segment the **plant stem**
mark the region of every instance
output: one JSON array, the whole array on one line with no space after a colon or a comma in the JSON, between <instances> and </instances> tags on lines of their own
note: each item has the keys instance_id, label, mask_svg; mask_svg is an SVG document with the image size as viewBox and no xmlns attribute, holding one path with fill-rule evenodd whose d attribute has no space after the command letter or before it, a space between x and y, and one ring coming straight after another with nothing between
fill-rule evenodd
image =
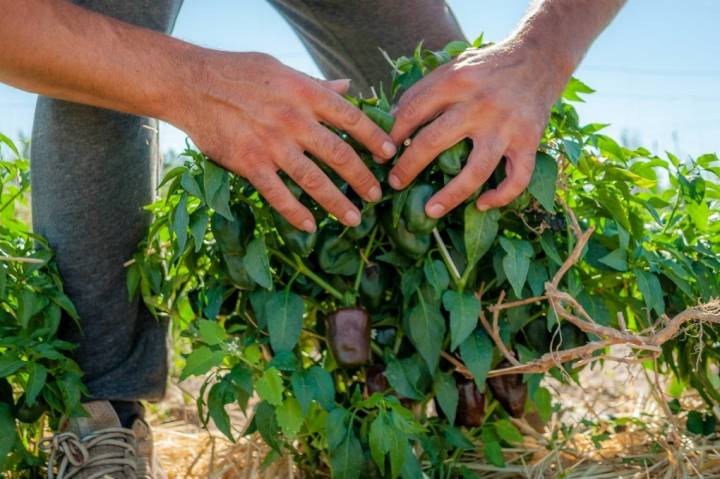
<instances>
[{"instance_id":1,"label":"plant stem","mask_svg":"<svg viewBox=\"0 0 720 479\"><path fill-rule=\"evenodd\" d=\"M328 293L337 299L344 302L345 299L343 294L307 267L299 256L294 255L295 262L279 251L273 249L269 249L270 254L275 256L297 272L302 274L322 288Z\"/></svg>"},{"instance_id":2,"label":"plant stem","mask_svg":"<svg viewBox=\"0 0 720 479\"><path fill-rule=\"evenodd\" d=\"M678 192L676 200L673 208L670 215L662 231L663 234L666 233L672 222L677 211L678 210L680 201L682 196L681 192Z\"/></svg>"},{"instance_id":3,"label":"plant stem","mask_svg":"<svg viewBox=\"0 0 720 479\"><path fill-rule=\"evenodd\" d=\"M360 264L356 273L354 284L354 291L357 296L359 290L360 284L362 277L362 273L365 268L365 260L370 254L375 238L377 230L377 226L375 226L371 232L368 242L363 252Z\"/></svg>"},{"instance_id":4,"label":"plant stem","mask_svg":"<svg viewBox=\"0 0 720 479\"><path fill-rule=\"evenodd\" d=\"M454 283L459 290L462 291L464 284L456 265L455 265L443 240L437 228L433 228L432 232L438 246L443 261L450 272Z\"/></svg>"}]
</instances>

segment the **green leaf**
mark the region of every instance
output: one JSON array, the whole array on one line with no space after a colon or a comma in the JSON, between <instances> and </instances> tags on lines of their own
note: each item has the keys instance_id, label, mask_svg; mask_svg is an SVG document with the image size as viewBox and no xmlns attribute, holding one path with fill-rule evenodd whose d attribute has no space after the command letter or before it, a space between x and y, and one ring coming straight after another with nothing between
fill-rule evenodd
<instances>
[{"instance_id":1,"label":"green leaf","mask_svg":"<svg viewBox=\"0 0 720 479\"><path fill-rule=\"evenodd\" d=\"M608 254L598 259L598 261L616 270L621 271L627 271L628 267L627 260L627 250L619 248L614 250Z\"/></svg>"},{"instance_id":2,"label":"green leaf","mask_svg":"<svg viewBox=\"0 0 720 479\"><path fill-rule=\"evenodd\" d=\"M539 296L543 294L545 289L545 284L549 279L547 271L545 267L537 261L530 262L530 264L528 272L527 281L534 296Z\"/></svg>"},{"instance_id":3,"label":"green leaf","mask_svg":"<svg viewBox=\"0 0 720 479\"><path fill-rule=\"evenodd\" d=\"M206 346L201 346L191 352L189 356L186 359L185 367L180 375L179 380L182 381L188 377L194 375L203 375L209 371L212 368L220 365L224 358L224 353L221 351L213 351Z\"/></svg>"},{"instance_id":4,"label":"green leaf","mask_svg":"<svg viewBox=\"0 0 720 479\"><path fill-rule=\"evenodd\" d=\"M6 136L4 134L0 133L0 144L5 144L18 158L21 156L17 148L12 140Z\"/></svg>"},{"instance_id":5,"label":"green leaf","mask_svg":"<svg viewBox=\"0 0 720 479\"><path fill-rule=\"evenodd\" d=\"M558 252L555 242L554 236L549 231L545 231L540 237L540 244L543 250L547 257L553 261L556 265L561 266L563 262Z\"/></svg>"},{"instance_id":6,"label":"green leaf","mask_svg":"<svg viewBox=\"0 0 720 479\"><path fill-rule=\"evenodd\" d=\"M581 81L574 77L571 77L566 86L562 94L562 97L570 101L581 102L585 102L579 95L581 93L585 94L589 94L594 93L594 90L587 85Z\"/></svg>"},{"instance_id":7,"label":"green leaf","mask_svg":"<svg viewBox=\"0 0 720 479\"><path fill-rule=\"evenodd\" d=\"M195 252L199 252L203 244L208 225L208 218L207 209L203 207L193 212L190 216L190 231L194 241L195 247Z\"/></svg>"},{"instance_id":8,"label":"green leaf","mask_svg":"<svg viewBox=\"0 0 720 479\"><path fill-rule=\"evenodd\" d=\"M443 303L444 307L450 314L451 350L455 350L473 331L477 325L481 307L480 302L473 293L467 292L459 293L452 290L447 290L443 296Z\"/></svg>"},{"instance_id":9,"label":"green leaf","mask_svg":"<svg viewBox=\"0 0 720 479\"><path fill-rule=\"evenodd\" d=\"M25 361L15 358L10 358L6 357L0 359L0 378L6 377L16 372L26 364Z\"/></svg>"},{"instance_id":10,"label":"green leaf","mask_svg":"<svg viewBox=\"0 0 720 479\"><path fill-rule=\"evenodd\" d=\"M434 382L434 388L436 397L440 407L447 417L448 423L452 425L455 421L455 418L458 402L459 395L455 381L451 375L437 371L435 375Z\"/></svg>"},{"instance_id":11,"label":"green leaf","mask_svg":"<svg viewBox=\"0 0 720 479\"><path fill-rule=\"evenodd\" d=\"M303 370L294 372L291 377L291 383L294 394L298 401L302 414L306 414L314 397L314 390L312 382L307 370Z\"/></svg>"},{"instance_id":12,"label":"green leaf","mask_svg":"<svg viewBox=\"0 0 720 479\"><path fill-rule=\"evenodd\" d=\"M558 171L557 164L554 158L542 152L538 152L536 156L536 161L534 170L527 190L534 196L547 211L554 213L554 204L556 184Z\"/></svg>"},{"instance_id":13,"label":"green leaf","mask_svg":"<svg viewBox=\"0 0 720 479\"><path fill-rule=\"evenodd\" d=\"M298 342L301 332L303 323L304 305L302 298L286 289L275 293L272 296L267 302L265 306L265 317L268 324L268 328L271 346L275 352L287 351L291 351Z\"/></svg>"},{"instance_id":14,"label":"green leaf","mask_svg":"<svg viewBox=\"0 0 720 479\"><path fill-rule=\"evenodd\" d=\"M378 467L382 476L385 476L385 456L390 452L390 437L393 431L392 426L385 412L381 412L373 421L370 426L368 439L369 443L371 456Z\"/></svg>"},{"instance_id":15,"label":"green leaf","mask_svg":"<svg viewBox=\"0 0 720 479\"><path fill-rule=\"evenodd\" d=\"M417 400L422 399L422 395L416 388L413 382L411 382L403 367L403 364L398 360L394 358L390 358L387 363L385 375L393 389L403 396L408 398Z\"/></svg>"},{"instance_id":16,"label":"green leaf","mask_svg":"<svg viewBox=\"0 0 720 479\"><path fill-rule=\"evenodd\" d=\"M255 382L255 388L260 398L273 406L279 406L282 402L283 385L281 373L278 369L271 367L263 372L263 375Z\"/></svg>"},{"instance_id":17,"label":"green leaf","mask_svg":"<svg viewBox=\"0 0 720 479\"><path fill-rule=\"evenodd\" d=\"M425 302L423 302L413 308L408 319L409 325L410 338L420 354L428 365L428 369L432 374L437 366L442 348L442 344L446 330L444 318L436 307Z\"/></svg>"},{"instance_id":18,"label":"green leaf","mask_svg":"<svg viewBox=\"0 0 720 479\"><path fill-rule=\"evenodd\" d=\"M494 422L494 426L497 433L500 438L505 441L511 444L517 444L522 443L523 437L519 430L507 419L499 419Z\"/></svg>"},{"instance_id":19,"label":"green leaf","mask_svg":"<svg viewBox=\"0 0 720 479\"><path fill-rule=\"evenodd\" d=\"M552 397L550 392L546 388L542 387L538 387L533 395L533 400L534 404L537 409L538 414L543 421L547 423L550 419L552 414Z\"/></svg>"},{"instance_id":20,"label":"green leaf","mask_svg":"<svg viewBox=\"0 0 720 479\"><path fill-rule=\"evenodd\" d=\"M485 332L477 329L473 334L468 337L460 346L460 354L464 363L473 376L476 385L479 391L483 392L485 388L485 382L488 372L491 368L493 355L494 346L492 342Z\"/></svg>"},{"instance_id":21,"label":"green leaf","mask_svg":"<svg viewBox=\"0 0 720 479\"><path fill-rule=\"evenodd\" d=\"M335 407L335 386L332 377L329 372L317 365L312 367L307 371L310 378L313 389L313 397L324 409L329 411Z\"/></svg>"},{"instance_id":22,"label":"green leaf","mask_svg":"<svg viewBox=\"0 0 720 479\"><path fill-rule=\"evenodd\" d=\"M272 277L270 269L269 260L265 243L264 237L258 237L251 241L247 248L247 251L243 259L243 263L249 275L257 284L266 289L272 289Z\"/></svg>"},{"instance_id":23,"label":"green leaf","mask_svg":"<svg viewBox=\"0 0 720 479\"><path fill-rule=\"evenodd\" d=\"M227 335L224 328L216 321L212 321L202 319L198 321L198 329L202 340L210 346L220 344L226 339Z\"/></svg>"},{"instance_id":24,"label":"green leaf","mask_svg":"<svg viewBox=\"0 0 720 479\"><path fill-rule=\"evenodd\" d=\"M231 424L229 416L225 409L225 405L234 401L234 395L229 382L225 381L221 381L216 383L212 386L208 395L208 408L209 414L215 424L218 428L230 441L234 441L231 429Z\"/></svg>"},{"instance_id":25,"label":"green leaf","mask_svg":"<svg viewBox=\"0 0 720 479\"><path fill-rule=\"evenodd\" d=\"M187 242L189 221L189 215L187 209L187 194L183 194L175 209L173 221L173 230L176 236L178 246L177 247L177 254L182 253L184 250Z\"/></svg>"},{"instance_id":26,"label":"green leaf","mask_svg":"<svg viewBox=\"0 0 720 479\"><path fill-rule=\"evenodd\" d=\"M428 258L424 263L423 268L424 274L426 279L439 295L448 288L450 279L449 275L444 263L440 260L432 260Z\"/></svg>"},{"instance_id":27,"label":"green leaf","mask_svg":"<svg viewBox=\"0 0 720 479\"><path fill-rule=\"evenodd\" d=\"M10 453L15 445L17 434L15 420L10 405L0 401L0 470L5 470L6 462L9 458Z\"/></svg>"},{"instance_id":28,"label":"green leaf","mask_svg":"<svg viewBox=\"0 0 720 479\"><path fill-rule=\"evenodd\" d=\"M504 468L506 464L505 463L501 447L499 442L495 441L491 441L483 443L483 453L485 458L492 464L498 467Z\"/></svg>"},{"instance_id":29,"label":"green leaf","mask_svg":"<svg viewBox=\"0 0 720 479\"><path fill-rule=\"evenodd\" d=\"M664 314L665 310L662 287L656 275L652 273L637 269L633 269L633 273L637 279L637 284L648 308L649 309L655 310L658 315Z\"/></svg>"},{"instance_id":30,"label":"green leaf","mask_svg":"<svg viewBox=\"0 0 720 479\"><path fill-rule=\"evenodd\" d=\"M301 410L298 400L292 397L287 397L275 411L277 422L281 429L288 439L293 439L297 434L299 432L304 420L304 415Z\"/></svg>"},{"instance_id":31,"label":"green leaf","mask_svg":"<svg viewBox=\"0 0 720 479\"><path fill-rule=\"evenodd\" d=\"M501 237L500 244L507 253L502 262L504 271L510 283L517 298L523 298L522 292L527 276L531 259L534 254L532 246L528 241L512 239Z\"/></svg>"},{"instance_id":32,"label":"green leaf","mask_svg":"<svg viewBox=\"0 0 720 479\"><path fill-rule=\"evenodd\" d=\"M464 214L464 239L468 262L467 268L472 268L479 260L491 247L498 231L498 222L500 214L497 209L481 212L475 207L474 203L470 203L465 209Z\"/></svg>"},{"instance_id":33,"label":"green leaf","mask_svg":"<svg viewBox=\"0 0 720 479\"><path fill-rule=\"evenodd\" d=\"M45 385L48 371L44 366L37 362L33 362L28 364L29 375L27 385L25 391L26 396L25 400L29 406L32 406Z\"/></svg>"},{"instance_id":34,"label":"green leaf","mask_svg":"<svg viewBox=\"0 0 720 479\"><path fill-rule=\"evenodd\" d=\"M267 402L263 401L256 406L254 420L258 431L265 442L272 448L279 453L280 451L280 446L277 441L279 430L275 415L275 408Z\"/></svg>"},{"instance_id":35,"label":"green leaf","mask_svg":"<svg viewBox=\"0 0 720 479\"><path fill-rule=\"evenodd\" d=\"M230 221L236 221L229 207L230 196L229 195L229 176L227 171L211 162L211 161L204 162L204 173L203 177L204 181L205 199L206 203L215 211Z\"/></svg>"},{"instance_id":36,"label":"green leaf","mask_svg":"<svg viewBox=\"0 0 720 479\"><path fill-rule=\"evenodd\" d=\"M361 477L364 467L364 457L362 447L353 430L349 415L346 409L338 408L329 413L326 420L326 427L328 444L330 451L330 460L333 478L346 479L353 479Z\"/></svg>"}]
</instances>

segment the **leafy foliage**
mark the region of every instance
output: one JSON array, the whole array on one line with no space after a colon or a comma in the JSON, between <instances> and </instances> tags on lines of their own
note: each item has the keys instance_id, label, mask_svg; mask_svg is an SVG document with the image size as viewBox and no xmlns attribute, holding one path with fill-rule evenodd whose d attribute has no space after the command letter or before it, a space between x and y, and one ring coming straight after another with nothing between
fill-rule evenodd
<instances>
[{"instance_id":1,"label":"leafy foliage","mask_svg":"<svg viewBox=\"0 0 720 479\"><path fill-rule=\"evenodd\" d=\"M140 294L153 311L182 320L193 343L182 377L209 373L198 404L229 438L236 437L224 408L230 401L245 406L253 392L261 399L248 432L258 432L275 451L287 449L306 470L330 469L334 477L417 477L421 462L439 478L462 473L457 461L461 452L479 441L488 461L503 466L502 448L523 439L496 395L485 386L487 373L504 359L478 320L478 313L505 295L510 301L538 297L577 242L566 207L573 209L582 228L595 231L580 259L559 284L600 324L617 327L620 314L631 331L650 329L663 314L673 315L701 301L720 296L718 202L720 196L718 159L714 154L681 161L669 152L663 159L643 148L627 149L601 132L603 124L582 125L572 103L593 90L574 78L554 107L539 149L530 188L508 207L481 213L474 208L473 198L429 228L419 199L445 185L458 171L434 161L406 191L393 192L388 186L380 203L363 203L335 173L327 173L363 210L364 224L346 229L319 209L308 196L287 180L294 194L317 215L320 230L313 235L294 230L268 208L251 184L220 169L201 154L188 147L185 164L167 173L165 197L149 207L156 219L128 274L129 294ZM501 313L500 339L523 360L539 356L555 347L570 348L592 339L572 324L560 321L544 302L534 301ZM720 397L710 366L717 363L718 331L707 328L702 335L681 335L663 346L660 373L672 371L680 384L695 387L710 405ZM364 307L370 316L372 358L363 367L339 367L326 338L326 318L340 308ZM471 46L455 41L439 52L418 47L413 56L393 60L394 81L390 89L393 99L428 72ZM545 422L553 411L548 391L538 385L542 375L533 374L517 382L528 399L523 413L536 413ZM351 100L386 130L392 125L391 101L381 89L379 98ZM470 404L467 395L458 393L455 365L461 362L471 372L481 404ZM350 144L385 186L388 167L377 165L366 150L342 132L337 132ZM549 373L563 379L578 372L570 363ZM484 188L494 188L503 179L500 167ZM712 427L693 415L691 422L694 431Z\"/></svg>"},{"instance_id":2,"label":"leafy foliage","mask_svg":"<svg viewBox=\"0 0 720 479\"><path fill-rule=\"evenodd\" d=\"M56 426L61 415L77 415L81 413L80 399L85 390L81 382L82 372L69 355L75 346L58 338L58 332L62 322L68 322L66 327L73 327L78 318L75 308L63 291L62 283L50 249L44 240L31 232L21 217L27 206L26 197L29 187L29 162L8 138L0 134L0 471L20 471L21 477L39 477L44 460L38 441L46 431L44 425Z\"/></svg>"}]
</instances>

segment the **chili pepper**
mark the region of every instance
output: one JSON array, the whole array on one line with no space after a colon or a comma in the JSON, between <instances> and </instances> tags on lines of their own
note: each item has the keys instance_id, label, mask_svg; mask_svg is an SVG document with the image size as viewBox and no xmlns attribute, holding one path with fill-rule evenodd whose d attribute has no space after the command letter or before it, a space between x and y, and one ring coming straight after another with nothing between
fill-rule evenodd
<instances>
[{"instance_id":1,"label":"chili pepper","mask_svg":"<svg viewBox=\"0 0 720 479\"><path fill-rule=\"evenodd\" d=\"M275 226L286 245L291 251L302 257L307 257L314 249L318 236L317 232L310 233L297 229L292 225L282 216L273 209L272 214Z\"/></svg>"},{"instance_id":2,"label":"chili pepper","mask_svg":"<svg viewBox=\"0 0 720 479\"><path fill-rule=\"evenodd\" d=\"M47 405L42 398L38 398L32 406L28 405L25 400L25 394L22 394L18 400L16 409L14 412L15 417L20 421L24 423L33 423L37 421L47 409Z\"/></svg>"},{"instance_id":3,"label":"chili pepper","mask_svg":"<svg viewBox=\"0 0 720 479\"><path fill-rule=\"evenodd\" d=\"M418 258L422 256L429 250L431 242L430 234L416 234L408 231L405 221L401 216L397 225L393 227L392 214L390 210L381 211L380 218L383 228L395 246L405 255L412 258Z\"/></svg>"},{"instance_id":4,"label":"chili pepper","mask_svg":"<svg viewBox=\"0 0 720 479\"><path fill-rule=\"evenodd\" d=\"M426 183L418 183L410 188L407 199L403 207L403 216L407 229L413 233L430 233L437 224L437 219L428 217L425 213L425 206L427 202L434 193L433 187Z\"/></svg>"},{"instance_id":5,"label":"chili pepper","mask_svg":"<svg viewBox=\"0 0 720 479\"><path fill-rule=\"evenodd\" d=\"M370 320L365 310L354 308L338 309L328 317L328 342L337 363L343 367L356 367L368 362L370 355Z\"/></svg>"},{"instance_id":6,"label":"chili pepper","mask_svg":"<svg viewBox=\"0 0 720 479\"><path fill-rule=\"evenodd\" d=\"M487 382L493 394L493 396L511 416L518 418L523 416L526 401L528 392L527 386L523 381L522 374L514 374L510 375L506 375L490 378ZM512 366L509 361L504 360L495 368L500 369Z\"/></svg>"},{"instance_id":7,"label":"chili pepper","mask_svg":"<svg viewBox=\"0 0 720 479\"><path fill-rule=\"evenodd\" d=\"M366 368L366 380L365 385L366 395L370 396L376 392L381 393L390 388L389 383L385 374L385 367L379 363Z\"/></svg>"},{"instance_id":8,"label":"chili pepper","mask_svg":"<svg viewBox=\"0 0 720 479\"><path fill-rule=\"evenodd\" d=\"M456 424L468 427L476 427L482 425L484 420L485 406L485 400L484 396L477 388L474 382L463 377L457 379L457 388L459 393L456 418Z\"/></svg>"},{"instance_id":9,"label":"chili pepper","mask_svg":"<svg viewBox=\"0 0 720 479\"><path fill-rule=\"evenodd\" d=\"M468 140L463 140L461 141L439 155L437 161L439 169L444 173L450 176L456 176L461 170L469 155L470 147Z\"/></svg>"},{"instance_id":10,"label":"chili pepper","mask_svg":"<svg viewBox=\"0 0 720 479\"><path fill-rule=\"evenodd\" d=\"M211 221L211 230L221 252L231 254L242 255L248 242L252 236L255 224L254 217L248 206L241 204L237 204L230 207L236 221L231 221L217 213L213 214Z\"/></svg>"},{"instance_id":11,"label":"chili pepper","mask_svg":"<svg viewBox=\"0 0 720 479\"><path fill-rule=\"evenodd\" d=\"M357 240L361 239L369 234L377 222L377 215L373 206L362 210L361 223L357 226L349 228L346 234L347 237L353 240Z\"/></svg>"},{"instance_id":12,"label":"chili pepper","mask_svg":"<svg viewBox=\"0 0 720 479\"><path fill-rule=\"evenodd\" d=\"M354 275L357 271L360 261L360 257L355 244L347 239L329 234L323 238L319 249L318 258L318 263L323 270L328 273L349 276Z\"/></svg>"},{"instance_id":13,"label":"chili pepper","mask_svg":"<svg viewBox=\"0 0 720 479\"><path fill-rule=\"evenodd\" d=\"M384 300L384 294L388 285L387 281L389 273L387 269L378 263L374 263L364 268L361 278L359 291L360 295L360 301L363 307L369 311L374 312L380 308Z\"/></svg>"},{"instance_id":14,"label":"chili pepper","mask_svg":"<svg viewBox=\"0 0 720 479\"><path fill-rule=\"evenodd\" d=\"M394 125L395 119L391 114L375 106L363 104L361 108L364 113L375 123L383 129L386 133L390 133Z\"/></svg>"},{"instance_id":15,"label":"chili pepper","mask_svg":"<svg viewBox=\"0 0 720 479\"><path fill-rule=\"evenodd\" d=\"M532 349L541 354L549 351L551 345L552 337L550 333L547 329L545 318L539 318L530 322L523 328L527 339L528 344Z\"/></svg>"}]
</instances>

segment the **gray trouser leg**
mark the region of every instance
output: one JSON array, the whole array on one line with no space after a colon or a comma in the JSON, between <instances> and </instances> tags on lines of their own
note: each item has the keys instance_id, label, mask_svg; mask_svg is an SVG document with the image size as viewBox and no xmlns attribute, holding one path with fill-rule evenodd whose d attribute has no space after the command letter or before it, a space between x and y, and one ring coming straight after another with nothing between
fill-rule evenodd
<instances>
[{"instance_id":1,"label":"gray trouser leg","mask_svg":"<svg viewBox=\"0 0 720 479\"><path fill-rule=\"evenodd\" d=\"M385 50L391 58L411 54L421 40L428 49L440 49L451 40L461 40L465 38L452 12L443 0L269 0L272 5L285 17L308 50L325 76L330 79L349 78L353 80L353 91L369 93L369 87L378 85L382 81L387 91L391 82L389 65L380 53L379 48Z\"/></svg>"},{"instance_id":2,"label":"gray trouser leg","mask_svg":"<svg viewBox=\"0 0 720 479\"><path fill-rule=\"evenodd\" d=\"M75 356L85 373L85 381L93 398L122 400L157 399L164 394L167 370L166 324L156 321L138 301L128 302L123 263L129 259L146 231L150 218L141 208L153 198L159 163L156 120L40 97L36 107L31 150L33 223L36 231L47 238L54 249L67 292L75 304L82 319L82 333L69 323L64 328L64 337L79 344ZM76 0L79 5L133 24L169 33L183 0Z\"/></svg>"}]
</instances>

